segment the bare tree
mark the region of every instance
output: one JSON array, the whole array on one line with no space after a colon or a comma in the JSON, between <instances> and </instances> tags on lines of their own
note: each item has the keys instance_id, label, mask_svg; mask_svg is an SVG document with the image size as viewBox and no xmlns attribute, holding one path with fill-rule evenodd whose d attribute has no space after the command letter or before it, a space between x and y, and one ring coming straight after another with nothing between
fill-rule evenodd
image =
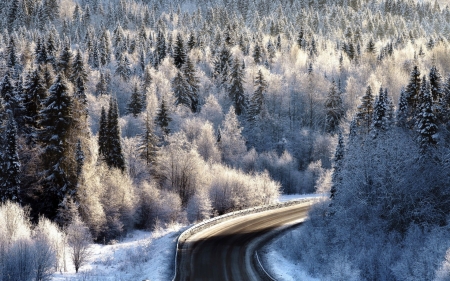
<instances>
[{"instance_id":1,"label":"bare tree","mask_svg":"<svg viewBox=\"0 0 450 281\"><path fill-rule=\"evenodd\" d=\"M80 219L76 218L67 228L67 239L70 250L71 257L77 273L80 267L85 264L91 253L89 249L90 245L92 242L92 238L88 228Z\"/></svg>"}]
</instances>

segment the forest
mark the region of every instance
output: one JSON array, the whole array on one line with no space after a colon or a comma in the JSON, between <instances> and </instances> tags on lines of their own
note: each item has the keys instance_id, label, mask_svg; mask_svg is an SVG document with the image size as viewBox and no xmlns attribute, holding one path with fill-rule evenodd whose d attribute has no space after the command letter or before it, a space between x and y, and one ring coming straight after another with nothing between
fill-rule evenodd
<instances>
[{"instance_id":1,"label":"forest","mask_svg":"<svg viewBox=\"0 0 450 281\"><path fill-rule=\"evenodd\" d=\"M62 270L61 250L81 232L84 239L102 243L117 241L132 229L147 229L176 222L191 223L231 211L274 202L280 194L330 192L330 199L314 208L307 223L280 242L280 249L312 275L335 280L337 275L346 280L446 280L450 275L450 245L448 241L450 133L450 8L437 1L390 0L45 0L8 0L0 2L0 206L0 280L49 280L52 272ZM23 260L23 267L8 261ZM32 253L48 253L45 259Z\"/></svg>"}]
</instances>

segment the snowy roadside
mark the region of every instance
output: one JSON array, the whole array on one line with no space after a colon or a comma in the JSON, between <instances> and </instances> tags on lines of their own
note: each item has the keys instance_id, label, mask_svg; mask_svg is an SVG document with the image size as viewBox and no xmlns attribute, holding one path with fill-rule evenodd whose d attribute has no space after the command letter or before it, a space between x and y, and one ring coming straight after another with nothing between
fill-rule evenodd
<instances>
[{"instance_id":1,"label":"snowy roadside","mask_svg":"<svg viewBox=\"0 0 450 281\"><path fill-rule=\"evenodd\" d=\"M303 270L300 264L296 264L284 256L279 250L282 236L286 235L291 229L285 233L278 236L262 248L258 253L266 270L277 280L282 281L294 281L298 280L307 281L318 281L321 279L317 279L310 276ZM284 202L292 200L307 198L315 198L328 197L329 194L294 194L290 195L281 195L279 199L280 202Z\"/></svg>"},{"instance_id":2,"label":"snowy roadside","mask_svg":"<svg viewBox=\"0 0 450 281\"><path fill-rule=\"evenodd\" d=\"M173 263L175 252L174 251L178 235L182 229L182 225L176 225L164 230L151 232L136 230L128 234L126 238L114 245L107 245L93 244L91 247L92 254L86 265L82 266L79 273L77 275L68 255L67 257L67 266L68 272L56 273L53 276L52 281L109 281L142 280L161 281L171 280L173 272Z\"/></svg>"}]
</instances>

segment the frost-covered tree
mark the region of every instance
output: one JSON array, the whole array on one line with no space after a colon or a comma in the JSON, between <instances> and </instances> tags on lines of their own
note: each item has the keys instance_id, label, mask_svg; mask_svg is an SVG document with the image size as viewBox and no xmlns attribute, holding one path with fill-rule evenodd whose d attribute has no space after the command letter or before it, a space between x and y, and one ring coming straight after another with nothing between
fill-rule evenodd
<instances>
[{"instance_id":1,"label":"frost-covered tree","mask_svg":"<svg viewBox=\"0 0 450 281\"><path fill-rule=\"evenodd\" d=\"M181 105L183 105L189 108L191 108L191 100L189 96L189 86L184 76L181 72L182 71L177 71L177 72L176 76L172 79L172 90L174 94L175 100L175 104L176 106Z\"/></svg>"},{"instance_id":2,"label":"frost-covered tree","mask_svg":"<svg viewBox=\"0 0 450 281\"><path fill-rule=\"evenodd\" d=\"M144 132L141 136L141 141L139 149L140 151L140 157L146 161L147 165L154 165L156 161L158 148L158 138L155 133L154 123L149 113L147 112L146 116Z\"/></svg>"},{"instance_id":3,"label":"frost-covered tree","mask_svg":"<svg viewBox=\"0 0 450 281\"><path fill-rule=\"evenodd\" d=\"M88 75L86 69L84 65L84 61L81 53L78 49L77 52L73 60L72 72L70 78L71 80L74 85L79 77L83 82L87 82L88 78Z\"/></svg>"},{"instance_id":4,"label":"frost-covered tree","mask_svg":"<svg viewBox=\"0 0 450 281\"><path fill-rule=\"evenodd\" d=\"M168 135L170 131L169 126L169 124L172 120L170 116L169 117L169 112L164 98L162 98L161 101L155 120L156 124L160 127L164 135Z\"/></svg>"},{"instance_id":5,"label":"frost-covered tree","mask_svg":"<svg viewBox=\"0 0 450 281\"><path fill-rule=\"evenodd\" d=\"M422 149L424 151L429 147L437 143L436 135L438 128L436 124L436 117L433 112L433 108L431 92L430 85L425 76L423 78L419 95L419 109L416 114L415 118L416 122L416 127L419 134L418 139Z\"/></svg>"},{"instance_id":6,"label":"frost-covered tree","mask_svg":"<svg viewBox=\"0 0 450 281\"><path fill-rule=\"evenodd\" d=\"M196 74L196 71L194 65L189 57L187 57L185 63L182 68L182 71L188 87L188 91L187 93L190 100L190 108L193 113L198 112L200 108L199 107L199 92L200 82Z\"/></svg>"},{"instance_id":7,"label":"frost-covered tree","mask_svg":"<svg viewBox=\"0 0 450 281\"><path fill-rule=\"evenodd\" d=\"M417 66L414 66L413 70L411 71L409 81L405 89L405 93L406 99L408 106L408 120L410 120L414 115L417 109L419 102L419 95L421 87L421 83L420 72Z\"/></svg>"},{"instance_id":8,"label":"frost-covered tree","mask_svg":"<svg viewBox=\"0 0 450 281\"><path fill-rule=\"evenodd\" d=\"M255 121L256 117L264 110L265 104L265 98L264 96L268 86L267 82L264 77L261 70L259 70L257 75L254 80L254 85L256 89L251 98L250 101L248 112L248 118L250 122Z\"/></svg>"},{"instance_id":9,"label":"frost-covered tree","mask_svg":"<svg viewBox=\"0 0 450 281\"><path fill-rule=\"evenodd\" d=\"M228 92L229 98L230 98L235 109L236 115L240 115L246 111L247 105L247 98L244 91L243 84L244 80L244 76L242 68L238 58L235 58L230 76L230 83Z\"/></svg>"},{"instance_id":10,"label":"frost-covered tree","mask_svg":"<svg viewBox=\"0 0 450 281\"><path fill-rule=\"evenodd\" d=\"M117 99L113 97L111 97L109 102L109 106L107 118L106 135L105 139L106 143L106 150L105 161L109 168L116 168L122 171L125 171L125 163L124 156L122 150L121 140L121 136L119 124L119 112L118 108Z\"/></svg>"},{"instance_id":11,"label":"frost-covered tree","mask_svg":"<svg viewBox=\"0 0 450 281\"><path fill-rule=\"evenodd\" d=\"M383 90L383 89L384 88L380 87L379 95L377 97L374 104L373 115L372 127L376 132L380 131L384 131L388 128L389 124L388 114L389 112L389 103L387 94L387 90Z\"/></svg>"},{"instance_id":12,"label":"frost-covered tree","mask_svg":"<svg viewBox=\"0 0 450 281\"><path fill-rule=\"evenodd\" d=\"M372 93L372 89L369 85L366 90L365 94L361 99L361 103L358 107L358 111L356 115L356 124L357 126L362 128L362 132L367 133L370 131L373 115L374 98Z\"/></svg>"},{"instance_id":13,"label":"frost-covered tree","mask_svg":"<svg viewBox=\"0 0 450 281\"><path fill-rule=\"evenodd\" d=\"M217 54L215 59L213 63L214 63L213 77L217 80L220 85L224 84L228 81L232 65L233 65L232 55L229 49L226 45L222 45L222 46L220 50Z\"/></svg>"},{"instance_id":14,"label":"frost-covered tree","mask_svg":"<svg viewBox=\"0 0 450 281\"><path fill-rule=\"evenodd\" d=\"M184 46L184 42L181 33L178 33L176 39L174 48L173 53L174 65L180 70L185 63L186 61L186 51Z\"/></svg>"},{"instance_id":15,"label":"frost-covered tree","mask_svg":"<svg viewBox=\"0 0 450 281\"><path fill-rule=\"evenodd\" d=\"M0 179L0 198L1 202L5 202L9 200L13 202L20 202L20 196L19 198L20 188L20 163L18 154L17 139L17 126L15 121L12 115L10 115L6 128L4 139L4 142L1 146L2 153L0 155L1 166Z\"/></svg>"},{"instance_id":16,"label":"frost-covered tree","mask_svg":"<svg viewBox=\"0 0 450 281\"><path fill-rule=\"evenodd\" d=\"M242 156L245 154L246 150L245 140L242 135L242 128L237 118L234 107L231 106L221 126L220 134L221 136L218 142L220 149L222 153L222 158L224 162L230 165L238 165Z\"/></svg>"},{"instance_id":17,"label":"frost-covered tree","mask_svg":"<svg viewBox=\"0 0 450 281\"><path fill-rule=\"evenodd\" d=\"M131 66L129 62L128 57L126 54L122 54L124 55L121 55L118 61L117 67L115 71L115 74L122 78L123 80L127 82L130 78L131 74Z\"/></svg>"},{"instance_id":18,"label":"frost-covered tree","mask_svg":"<svg viewBox=\"0 0 450 281\"><path fill-rule=\"evenodd\" d=\"M127 113L132 114L135 118L141 113L144 108L143 99L137 84L135 84L133 88L133 91L127 105Z\"/></svg>"},{"instance_id":19,"label":"frost-covered tree","mask_svg":"<svg viewBox=\"0 0 450 281\"><path fill-rule=\"evenodd\" d=\"M330 199L334 199L335 196L337 191L336 188L340 183L341 180L340 175L342 167L342 161L344 157L345 149L344 140L341 132L339 132L338 137L338 142L335 153L334 158L333 168L332 181L332 185L330 191Z\"/></svg>"},{"instance_id":20,"label":"frost-covered tree","mask_svg":"<svg viewBox=\"0 0 450 281\"><path fill-rule=\"evenodd\" d=\"M73 174L74 169L68 165L67 160L71 144L68 133L73 122L72 113L72 107L73 101L71 96L68 91L67 83L60 74L58 75L49 91L49 95L43 102L43 107L39 113L39 120L38 124L40 128L38 136L38 141L42 148L41 160L42 170L42 179L40 183L43 187L41 200L43 213L51 218L55 218L57 209L66 197L74 195L76 191L73 180Z\"/></svg>"},{"instance_id":21,"label":"frost-covered tree","mask_svg":"<svg viewBox=\"0 0 450 281\"><path fill-rule=\"evenodd\" d=\"M334 134L338 130L339 124L344 115L344 111L342 98L334 80L333 80L330 88L328 94L327 98L325 102L326 118L326 129L328 133Z\"/></svg>"}]
</instances>

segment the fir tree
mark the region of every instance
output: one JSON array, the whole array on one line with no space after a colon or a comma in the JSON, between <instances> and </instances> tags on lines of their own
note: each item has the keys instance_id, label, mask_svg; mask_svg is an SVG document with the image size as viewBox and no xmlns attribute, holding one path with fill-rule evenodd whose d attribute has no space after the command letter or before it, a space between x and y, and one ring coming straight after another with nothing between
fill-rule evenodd
<instances>
[{"instance_id":1,"label":"fir tree","mask_svg":"<svg viewBox=\"0 0 450 281\"><path fill-rule=\"evenodd\" d=\"M341 98L339 89L337 88L334 80L333 79L327 98L325 102L326 114L326 129L328 133L334 134L338 130L339 124L344 114L342 98Z\"/></svg>"},{"instance_id":2,"label":"fir tree","mask_svg":"<svg viewBox=\"0 0 450 281\"><path fill-rule=\"evenodd\" d=\"M379 95L376 99L374 106L373 115L372 128L373 128L375 132L381 131L385 131L388 128L389 124L388 114L389 112L389 107L388 103L389 103L387 95L387 91L383 91L383 88L380 87Z\"/></svg>"},{"instance_id":3,"label":"fir tree","mask_svg":"<svg viewBox=\"0 0 450 281\"><path fill-rule=\"evenodd\" d=\"M96 90L95 92L97 96L107 95L107 82L104 74L101 71L99 81L96 86Z\"/></svg>"},{"instance_id":4,"label":"fir tree","mask_svg":"<svg viewBox=\"0 0 450 281\"><path fill-rule=\"evenodd\" d=\"M255 43L255 44L252 56L254 60L255 64L261 64L262 60L262 53L261 48L259 44L260 43Z\"/></svg>"},{"instance_id":5,"label":"fir tree","mask_svg":"<svg viewBox=\"0 0 450 281\"><path fill-rule=\"evenodd\" d=\"M442 103L441 101L443 97L443 93L442 78L436 66L434 64L430 70L429 77L430 88L433 105L433 110L436 116L437 117L441 115L442 109L441 105Z\"/></svg>"},{"instance_id":6,"label":"fir tree","mask_svg":"<svg viewBox=\"0 0 450 281\"><path fill-rule=\"evenodd\" d=\"M106 158L106 164L111 168L119 168L122 172L125 171L125 162L122 150L121 143L120 128L118 123L119 119L119 116L117 100L115 98L111 97L109 105L108 115L107 119L106 144L106 151L107 149Z\"/></svg>"},{"instance_id":7,"label":"fir tree","mask_svg":"<svg viewBox=\"0 0 450 281\"><path fill-rule=\"evenodd\" d=\"M265 99L264 95L268 85L267 84L266 80L265 80L261 70L259 70L257 75L254 81L254 85L256 89L251 98L248 113L248 117L250 122L255 121L255 120L259 114L260 115L263 110L265 106Z\"/></svg>"},{"instance_id":8,"label":"fir tree","mask_svg":"<svg viewBox=\"0 0 450 281\"><path fill-rule=\"evenodd\" d=\"M49 95L43 102L43 107L40 113L39 127L41 127L38 140L42 147L41 161L43 170L42 175L42 179L40 183L46 196L42 198L43 210L44 214L51 218L56 218L56 211L66 196L71 196L75 194L76 190L71 175L72 167L68 166L66 161L69 153L69 135L68 133L73 122L71 106L73 102L71 97L68 93L67 83L59 74L49 91Z\"/></svg>"},{"instance_id":9,"label":"fir tree","mask_svg":"<svg viewBox=\"0 0 450 281\"><path fill-rule=\"evenodd\" d=\"M166 51L166 43L164 34L160 31L158 31L157 38L156 46L157 58L155 61L155 66L157 67L165 58L167 54Z\"/></svg>"},{"instance_id":10,"label":"fir tree","mask_svg":"<svg viewBox=\"0 0 450 281\"><path fill-rule=\"evenodd\" d=\"M20 190L20 165L18 153L17 140L17 126L15 121L12 115L10 115L7 125L4 140L4 144L2 145L3 151L3 155L0 154L1 165L0 180L0 199L3 203L9 200L15 202L20 202L19 192Z\"/></svg>"},{"instance_id":11,"label":"fir tree","mask_svg":"<svg viewBox=\"0 0 450 281\"><path fill-rule=\"evenodd\" d=\"M15 105L14 98L14 88L8 74L6 74L0 84L0 95L3 100L5 109L8 115L9 114L13 114L14 112L14 103Z\"/></svg>"},{"instance_id":12,"label":"fir tree","mask_svg":"<svg viewBox=\"0 0 450 281\"><path fill-rule=\"evenodd\" d=\"M13 70L16 66L18 62L18 61L16 53L16 48L14 39L11 36L7 50L8 54L7 55L7 65L10 70Z\"/></svg>"},{"instance_id":13,"label":"fir tree","mask_svg":"<svg viewBox=\"0 0 450 281\"><path fill-rule=\"evenodd\" d=\"M368 43L367 44L366 48L366 52L372 55L376 53L375 43L373 42L373 38L370 38Z\"/></svg>"},{"instance_id":14,"label":"fir tree","mask_svg":"<svg viewBox=\"0 0 450 281\"><path fill-rule=\"evenodd\" d=\"M36 134L38 126L39 113L42 108L42 101L47 97L47 93L42 76L41 76L39 71L36 69L29 73L26 77L24 85L23 103L24 109L24 120L26 128L27 140L30 143L34 143L36 139Z\"/></svg>"},{"instance_id":15,"label":"fir tree","mask_svg":"<svg viewBox=\"0 0 450 281\"><path fill-rule=\"evenodd\" d=\"M244 92L243 83L244 82L243 77L243 73L238 57L234 61L230 78L230 84L228 93L231 100L235 109L236 115L240 115L246 110L247 106L247 100Z\"/></svg>"},{"instance_id":16,"label":"fir tree","mask_svg":"<svg viewBox=\"0 0 450 281\"><path fill-rule=\"evenodd\" d=\"M400 126L405 126L407 121L408 107L408 103L406 93L403 87L401 90L398 108L397 115L397 124Z\"/></svg>"},{"instance_id":17,"label":"fir tree","mask_svg":"<svg viewBox=\"0 0 450 281\"><path fill-rule=\"evenodd\" d=\"M174 65L179 69L183 66L186 61L186 51L185 51L183 39L181 33L178 33L176 38L173 56L174 61Z\"/></svg>"},{"instance_id":18,"label":"fir tree","mask_svg":"<svg viewBox=\"0 0 450 281\"><path fill-rule=\"evenodd\" d=\"M127 113L131 114L136 118L142 111L144 107L142 103L143 100L139 90L137 84L135 84L128 104L127 105Z\"/></svg>"},{"instance_id":19,"label":"fir tree","mask_svg":"<svg viewBox=\"0 0 450 281\"><path fill-rule=\"evenodd\" d=\"M185 78L179 70L174 78L173 77L172 84L172 90L174 93L175 100L175 104L176 106L180 105L184 105L189 108L191 108L191 100L189 97L189 86Z\"/></svg>"},{"instance_id":20,"label":"fir tree","mask_svg":"<svg viewBox=\"0 0 450 281\"><path fill-rule=\"evenodd\" d=\"M196 43L196 41L194 33L191 32L188 40L187 45L188 51L190 51L195 47Z\"/></svg>"},{"instance_id":21,"label":"fir tree","mask_svg":"<svg viewBox=\"0 0 450 281\"><path fill-rule=\"evenodd\" d=\"M170 131L169 126L169 124L171 121L172 120L169 115L168 109L166 106L164 98L163 99L162 97L160 106L158 110L157 115L155 120L157 125L160 127L163 134L168 135Z\"/></svg>"}]
</instances>

